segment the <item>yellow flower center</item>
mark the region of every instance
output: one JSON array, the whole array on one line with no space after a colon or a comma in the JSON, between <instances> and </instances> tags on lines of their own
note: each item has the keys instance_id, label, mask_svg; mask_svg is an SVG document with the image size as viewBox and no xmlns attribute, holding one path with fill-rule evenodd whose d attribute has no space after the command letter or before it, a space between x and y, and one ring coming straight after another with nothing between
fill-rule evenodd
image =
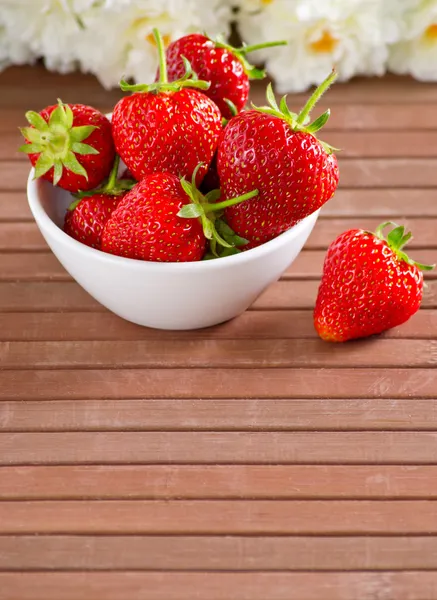
<instances>
[{"instance_id":1,"label":"yellow flower center","mask_svg":"<svg viewBox=\"0 0 437 600\"><path fill-rule=\"evenodd\" d=\"M149 33L149 34L145 36L145 40L152 44L152 45L156 46L156 42L153 33ZM162 36L164 45L166 47L170 44L171 40L171 36L167 34L163 34Z\"/></svg>"},{"instance_id":2,"label":"yellow flower center","mask_svg":"<svg viewBox=\"0 0 437 600\"><path fill-rule=\"evenodd\" d=\"M431 41L437 41L437 23L435 23L428 26L424 33L424 37L428 40Z\"/></svg>"},{"instance_id":3,"label":"yellow flower center","mask_svg":"<svg viewBox=\"0 0 437 600\"><path fill-rule=\"evenodd\" d=\"M265 5L268 5L272 3L274 1L272 0L261 0L261 3Z\"/></svg>"},{"instance_id":4,"label":"yellow flower center","mask_svg":"<svg viewBox=\"0 0 437 600\"><path fill-rule=\"evenodd\" d=\"M319 39L309 44L309 48L316 53L329 53L333 52L339 41L337 38L333 37L331 33L327 30L323 30L322 34Z\"/></svg>"}]
</instances>

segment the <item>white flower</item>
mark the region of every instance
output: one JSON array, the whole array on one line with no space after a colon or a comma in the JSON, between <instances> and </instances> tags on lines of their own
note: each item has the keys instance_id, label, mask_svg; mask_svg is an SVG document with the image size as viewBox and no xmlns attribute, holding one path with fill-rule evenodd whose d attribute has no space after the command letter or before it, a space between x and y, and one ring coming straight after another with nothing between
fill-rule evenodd
<instances>
[{"instance_id":1,"label":"white flower","mask_svg":"<svg viewBox=\"0 0 437 600\"><path fill-rule=\"evenodd\" d=\"M36 58L34 52L30 49L29 40L22 35L22 29L25 22L27 9L23 2L16 0L0 0L0 70L11 64L23 64L33 62Z\"/></svg>"},{"instance_id":2,"label":"white flower","mask_svg":"<svg viewBox=\"0 0 437 600\"><path fill-rule=\"evenodd\" d=\"M399 21L401 32L401 38L399 42L391 46L389 50L389 69L399 74L410 73L419 80L437 80L437 0L404 0L398 4Z\"/></svg>"},{"instance_id":3,"label":"white flower","mask_svg":"<svg viewBox=\"0 0 437 600\"><path fill-rule=\"evenodd\" d=\"M166 44L190 32L206 30L209 34L228 33L230 18L230 7L219 0L123 0L105 0L99 10L91 11L83 18L85 29L82 33L80 46L76 48L76 53L83 70L95 73L106 87L116 86L121 78L133 78L139 82L152 82L156 74L158 58L152 31L155 26L159 29Z\"/></svg>"},{"instance_id":4,"label":"white flower","mask_svg":"<svg viewBox=\"0 0 437 600\"><path fill-rule=\"evenodd\" d=\"M381 75L384 71L387 58L387 42L396 39L396 29L390 19L384 18L382 1L377 0L265 0L241 0L240 5L239 22L243 38L247 44L251 44L278 39L288 40L288 46L262 50L257 56L265 60L268 71L275 78L278 91L303 91L311 85L320 83L334 66L339 73L339 79L345 80L357 74L374 74ZM258 10L250 8L258 4Z\"/></svg>"}]
</instances>

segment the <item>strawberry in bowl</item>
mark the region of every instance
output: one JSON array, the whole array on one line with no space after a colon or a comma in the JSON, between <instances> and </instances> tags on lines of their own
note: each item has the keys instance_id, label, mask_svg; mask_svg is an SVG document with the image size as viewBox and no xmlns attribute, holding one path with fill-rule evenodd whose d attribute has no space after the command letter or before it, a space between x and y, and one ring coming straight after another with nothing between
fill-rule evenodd
<instances>
[{"instance_id":1,"label":"strawberry in bowl","mask_svg":"<svg viewBox=\"0 0 437 600\"><path fill-rule=\"evenodd\" d=\"M51 249L72 277L99 302L123 318L142 325L167 329L194 329L226 321L246 310L271 282L276 281L297 256L315 224L320 206L333 195L338 181L338 167L331 148L315 136L330 114L326 112L309 125L308 118L312 107L334 78L333 74L318 88L299 115L290 112L283 99L278 107L270 90L270 107L237 113L242 107L229 98L225 104L235 116L223 124L216 88L206 95L219 76L210 69L207 81L199 79L186 57L181 55L184 71L178 79L169 80L161 35L154 29L159 55L159 80L149 85L121 83L122 90L132 92L117 103L110 119L98 114L99 125L87 125L75 120L75 106L60 104L50 112L28 115L32 126L25 129L26 148L33 165L28 182L28 201L35 220ZM241 60L229 49L216 44L213 50L227 61ZM99 113L90 107L87 114Z\"/></svg>"},{"instance_id":2,"label":"strawberry in bowl","mask_svg":"<svg viewBox=\"0 0 437 600\"><path fill-rule=\"evenodd\" d=\"M203 93L210 84L197 78L189 63L185 61L185 73L178 81L169 82L162 38L158 31L154 30L160 61L160 77L158 81L149 85L137 84L131 85L121 81L121 90L134 92L116 103L112 116L112 131L117 151L133 176L138 180L151 173L166 172L191 179L193 172L201 161L204 165L197 173L197 184L200 184L214 156L222 128L221 115L217 105Z\"/></svg>"}]
</instances>

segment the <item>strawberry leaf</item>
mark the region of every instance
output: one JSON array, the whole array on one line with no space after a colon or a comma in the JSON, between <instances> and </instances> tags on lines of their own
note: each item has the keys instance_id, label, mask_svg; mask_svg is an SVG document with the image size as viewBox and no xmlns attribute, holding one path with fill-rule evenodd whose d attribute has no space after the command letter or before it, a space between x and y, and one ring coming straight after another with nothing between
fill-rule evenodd
<instances>
[{"instance_id":1,"label":"strawberry leaf","mask_svg":"<svg viewBox=\"0 0 437 600\"><path fill-rule=\"evenodd\" d=\"M28 154L35 153L39 153L43 151L43 147L39 144L35 143L34 144L30 143L32 144L23 144L18 150L21 152Z\"/></svg>"},{"instance_id":2,"label":"strawberry leaf","mask_svg":"<svg viewBox=\"0 0 437 600\"><path fill-rule=\"evenodd\" d=\"M35 165L35 173L34 178L36 179L42 176L50 170L53 165L53 159L49 156L43 153L39 157Z\"/></svg>"},{"instance_id":3,"label":"strawberry leaf","mask_svg":"<svg viewBox=\"0 0 437 600\"><path fill-rule=\"evenodd\" d=\"M32 127L28 127L24 128L20 128L20 130L25 139L33 143L40 143L41 141L41 132L36 129Z\"/></svg>"},{"instance_id":4,"label":"strawberry leaf","mask_svg":"<svg viewBox=\"0 0 437 600\"><path fill-rule=\"evenodd\" d=\"M78 161L73 152L69 151L66 156L62 161L63 165L69 170L77 175L80 175L84 177L88 180L88 176L86 171L82 165Z\"/></svg>"},{"instance_id":5,"label":"strawberry leaf","mask_svg":"<svg viewBox=\"0 0 437 600\"><path fill-rule=\"evenodd\" d=\"M62 163L58 160L56 160L54 164L53 185L57 185L62 176L63 168Z\"/></svg>"},{"instance_id":6,"label":"strawberry leaf","mask_svg":"<svg viewBox=\"0 0 437 600\"><path fill-rule=\"evenodd\" d=\"M315 133L321 129L326 123L328 120L330 116L330 109L326 111L321 115L312 123L306 127L306 131L310 132L311 133Z\"/></svg>"},{"instance_id":7,"label":"strawberry leaf","mask_svg":"<svg viewBox=\"0 0 437 600\"><path fill-rule=\"evenodd\" d=\"M64 111L62 106L57 106L53 111L50 116L49 121L49 127L52 128L59 126L65 127L65 123L66 119Z\"/></svg>"},{"instance_id":8,"label":"strawberry leaf","mask_svg":"<svg viewBox=\"0 0 437 600\"><path fill-rule=\"evenodd\" d=\"M98 127L90 125L80 126L72 128L70 134L72 142L80 142L84 140L91 135L91 133Z\"/></svg>"},{"instance_id":9,"label":"strawberry leaf","mask_svg":"<svg viewBox=\"0 0 437 600\"><path fill-rule=\"evenodd\" d=\"M216 229L218 233L222 236L224 240L233 246L242 246L247 244L248 240L241 237L233 231L231 227L222 219L217 219L215 223Z\"/></svg>"},{"instance_id":10,"label":"strawberry leaf","mask_svg":"<svg viewBox=\"0 0 437 600\"><path fill-rule=\"evenodd\" d=\"M82 155L94 155L99 154L99 151L87 144L82 143L78 142L74 142L71 147L72 151L77 154Z\"/></svg>"},{"instance_id":11,"label":"strawberry leaf","mask_svg":"<svg viewBox=\"0 0 437 600\"><path fill-rule=\"evenodd\" d=\"M177 214L179 216L185 218L197 218L203 215L204 213L203 209L202 209L201 205L195 204L187 204L181 208Z\"/></svg>"},{"instance_id":12,"label":"strawberry leaf","mask_svg":"<svg viewBox=\"0 0 437 600\"><path fill-rule=\"evenodd\" d=\"M48 124L45 120L41 115L34 111L27 111L25 115L25 116L27 120L34 128L39 130L42 131L48 131Z\"/></svg>"}]
</instances>

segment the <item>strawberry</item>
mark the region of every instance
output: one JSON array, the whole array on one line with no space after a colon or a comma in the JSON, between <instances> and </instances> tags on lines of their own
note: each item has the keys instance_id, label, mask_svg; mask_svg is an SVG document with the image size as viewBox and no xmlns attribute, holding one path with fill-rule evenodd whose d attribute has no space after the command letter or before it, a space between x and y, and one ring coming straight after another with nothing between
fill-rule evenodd
<instances>
[{"instance_id":1,"label":"strawberry","mask_svg":"<svg viewBox=\"0 0 437 600\"><path fill-rule=\"evenodd\" d=\"M272 239L318 209L332 197L338 184L339 175L337 161L332 147L316 138L315 133L326 123L330 114L328 110L311 124L307 124L311 109L337 76L334 71L313 94L299 115L289 112L285 96L277 106L271 86L268 87L267 97L271 106L243 112L230 120L221 137L218 150L218 172L224 198L240 195L255 187L259 189L259 197L249 202L228 208L225 213L227 221L234 231L250 241L247 248L253 247Z\"/></svg>"},{"instance_id":2,"label":"strawberry","mask_svg":"<svg viewBox=\"0 0 437 600\"><path fill-rule=\"evenodd\" d=\"M234 111L240 112L246 103L249 94L249 79L262 79L265 75L264 71L256 68L247 61L246 54L252 51L271 46L285 45L287 42L274 42L238 48L234 48L221 39L215 41L201 34L195 33L183 37L170 44L166 52L169 80L173 81L178 79L184 75L184 58L189 61L194 71L200 79L210 82L211 86L205 92L218 106L224 118L229 119Z\"/></svg>"},{"instance_id":3,"label":"strawberry","mask_svg":"<svg viewBox=\"0 0 437 600\"><path fill-rule=\"evenodd\" d=\"M221 237L211 216L214 211L220 211L230 203L243 201L256 195L256 190L244 196L221 203L209 204L218 197L216 192L203 197L196 187L195 181L200 164L193 174L191 184L169 173L158 173L147 175L123 198L106 223L102 236L102 250L117 255L142 260L164 262L184 262L201 260L205 253L208 239L212 241L212 250L215 254L216 243L229 248L233 245Z\"/></svg>"},{"instance_id":4,"label":"strawberry","mask_svg":"<svg viewBox=\"0 0 437 600\"><path fill-rule=\"evenodd\" d=\"M431 270L433 266L425 265L412 261L402 249L411 238L411 233L405 233L405 228L388 221L379 226L375 233L354 229L344 232L330 245L324 262L323 275L319 290L314 313L314 322L316 330L321 338L328 341L341 342L356 338L370 336L404 323L419 309L423 292L423 277L422 270ZM393 227L387 237L383 237L383 229L389 225Z\"/></svg>"},{"instance_id":5,"label":"strawberry","mask_svg":"<svg viewBox=\"0 0 437 600\"><path fill-rule=\"evenodd\" d=\"M99 185L108 176L114 160L115 152L110 123L106 117L94 108L79 104L65 104L58 100L58 105L47 107L39 113L28 111L26 117L31 126L20 130L27 141L19 150L28 154L32 164L35 168L35 178L42 178L73 193L94 188Z\"/></svg>"},{"instance_id":6,"label":"strawberry","mask_svg":"<svg viewBox=\"0 0 437 600\"><path fill-rule=\"evenodd\" d=\"M64 225L64 231L73 238L91 247L100 249L101 245L101 236L104 227L111 214L117 206L122 197L137 183L122 177L118 182L117 175L119 163L119 157L116 157L108 182L101 188L78 195L79 196L70 206L66 213Z\"/></svg>"},{"instance_id":7,"label":"strawberry","mask_svg":"<svg viewBox=\"0 0 437 600\"><path fill-rule=\"evenodd\" d=\"M134 177L139 180L149 174L157 172L167 172L190 179L196 167L201 160L205 163L198 172L197 184L200 184L214 155L222 128L220 111L214 103L201 92L210 85L206 82L199 81L185 60L186 72L180 80L169 83L162 40L158 31L154 30L160 58L160 78L158 82L150 85L130 85L122 81L121 90L134 92L131 96L123 98L115 106L112 117L112 130L117 151Z\"/></svg>"}]
</instances>

